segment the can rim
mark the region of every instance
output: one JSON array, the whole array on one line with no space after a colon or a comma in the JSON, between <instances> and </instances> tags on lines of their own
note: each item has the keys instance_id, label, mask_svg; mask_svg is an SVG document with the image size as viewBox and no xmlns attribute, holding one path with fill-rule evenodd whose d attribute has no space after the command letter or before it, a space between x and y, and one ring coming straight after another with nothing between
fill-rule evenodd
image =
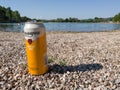
<instances>
[{"instance_id":1,"label":"can rim","mask_svg":"<svg viewBox=\"0 0 120 90\"><path fill-rule=\"evenodd\" d=\"M25 24L39 24L37 25L42 24L44 23L40 22L28 21L29 22L25 22Z\"/></svg>"},{"instance_id":2,"label":"can rim","mask_svg":"<svg viewBox=\"0 0 120 90\"><path fill-rule=\"evenodd\" d=\"M44 24L42 22L33 22L33 21L25 22L25 26L24 26L24 29L27 29L28 28L29 29L29 28L39 28L39 27L42 27L45 28ZM32 25L32 27L30 27ZM33 26L34 25L34 26Z\"/></svg>"}]
</instances>

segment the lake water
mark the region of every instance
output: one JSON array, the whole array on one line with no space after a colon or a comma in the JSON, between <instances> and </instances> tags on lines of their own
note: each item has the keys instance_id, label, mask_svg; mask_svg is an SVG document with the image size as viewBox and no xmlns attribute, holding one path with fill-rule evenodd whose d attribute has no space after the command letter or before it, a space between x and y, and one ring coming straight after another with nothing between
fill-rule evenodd
<instances>
[{"instance_id":1,"label":"lake water","mask_svg":"<svg viewBox=\"0 0 120 90\"><path fill-rule=\"evenodd\" d=\"M120 24L112 24L98 23L56 23L51 22L47 23L44 23L45 27L46 27L46 31L71 31L75 32L73 31L78 32L86 32L97 31L101 31L116 30L120 30ZM11 23L0 23L0 30L3 31L13 31L11 32L18 31L23 32L24 22L23 24Z\"/></svg>"}]
</instances>

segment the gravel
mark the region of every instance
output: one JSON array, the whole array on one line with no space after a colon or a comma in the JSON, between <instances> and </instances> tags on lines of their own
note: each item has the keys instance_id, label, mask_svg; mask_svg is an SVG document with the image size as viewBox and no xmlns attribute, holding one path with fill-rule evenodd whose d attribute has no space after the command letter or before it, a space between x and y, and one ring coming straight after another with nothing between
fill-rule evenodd
<instances>
[{"instance_id":1,"label":"gravel","mask_svg":"<svg viewBox=\"0 0 120 90\"><path fill-rule=\"evenodd\" d=\"M46 74L37 76L33 76L29 74L27 67L27 62L25 49L24 38L24 34L19 32L0 32L0 90L52 90L105 90L120 90L120 31L113 31L109 32L93 32L89 33L85 32L85 33L63 32L47 32L47 45L49 66L49 70Z\"/></svg>"}]
</instances>

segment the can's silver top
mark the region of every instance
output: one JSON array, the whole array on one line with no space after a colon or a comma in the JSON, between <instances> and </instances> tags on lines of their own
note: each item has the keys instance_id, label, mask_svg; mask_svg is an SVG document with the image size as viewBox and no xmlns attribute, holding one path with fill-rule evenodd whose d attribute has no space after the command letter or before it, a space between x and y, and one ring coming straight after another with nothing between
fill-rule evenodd
<instances>
[{"instance_id":1,"label":"can's silver top","mask_svg":"<svg viewBox=\"0 0 120 90\"><path fill-rule=\"evenodd\" d=\"M45 28L42 22L38 23L39 22L26 22L25 24L24 31L25 29L36 28Z\"/></svg>"},{"instance_id":2,"label":"can's silver top","mask_svg":"<svg viewBox=\"0 0 120 90\"><path fill-rule=\"evenodd\" d=\"M29 22L25 22L25 24L44 24L42 22L30 21Z\"/></svg>"}]
</instances>

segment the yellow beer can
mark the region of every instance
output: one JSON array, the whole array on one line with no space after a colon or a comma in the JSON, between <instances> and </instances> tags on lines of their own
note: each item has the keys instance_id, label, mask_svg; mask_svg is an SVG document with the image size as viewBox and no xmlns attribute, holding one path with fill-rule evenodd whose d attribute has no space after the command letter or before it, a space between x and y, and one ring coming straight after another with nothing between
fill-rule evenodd
<instances>
[{"instance_id":1,"label":"yellow beer can","mask_svg":"<svg viewBox=\"0 0 120 90\"><path fill-rule=\"evenodd\" d=\"M26 22L24 27L25 39L26 51L28 63L28 69L30 74L34 75L38 75L46 73L48 69L47 60L47 52L46 37L46 33L44 25L42 23L30 22Z\"/></svg>"}]
</instances>

